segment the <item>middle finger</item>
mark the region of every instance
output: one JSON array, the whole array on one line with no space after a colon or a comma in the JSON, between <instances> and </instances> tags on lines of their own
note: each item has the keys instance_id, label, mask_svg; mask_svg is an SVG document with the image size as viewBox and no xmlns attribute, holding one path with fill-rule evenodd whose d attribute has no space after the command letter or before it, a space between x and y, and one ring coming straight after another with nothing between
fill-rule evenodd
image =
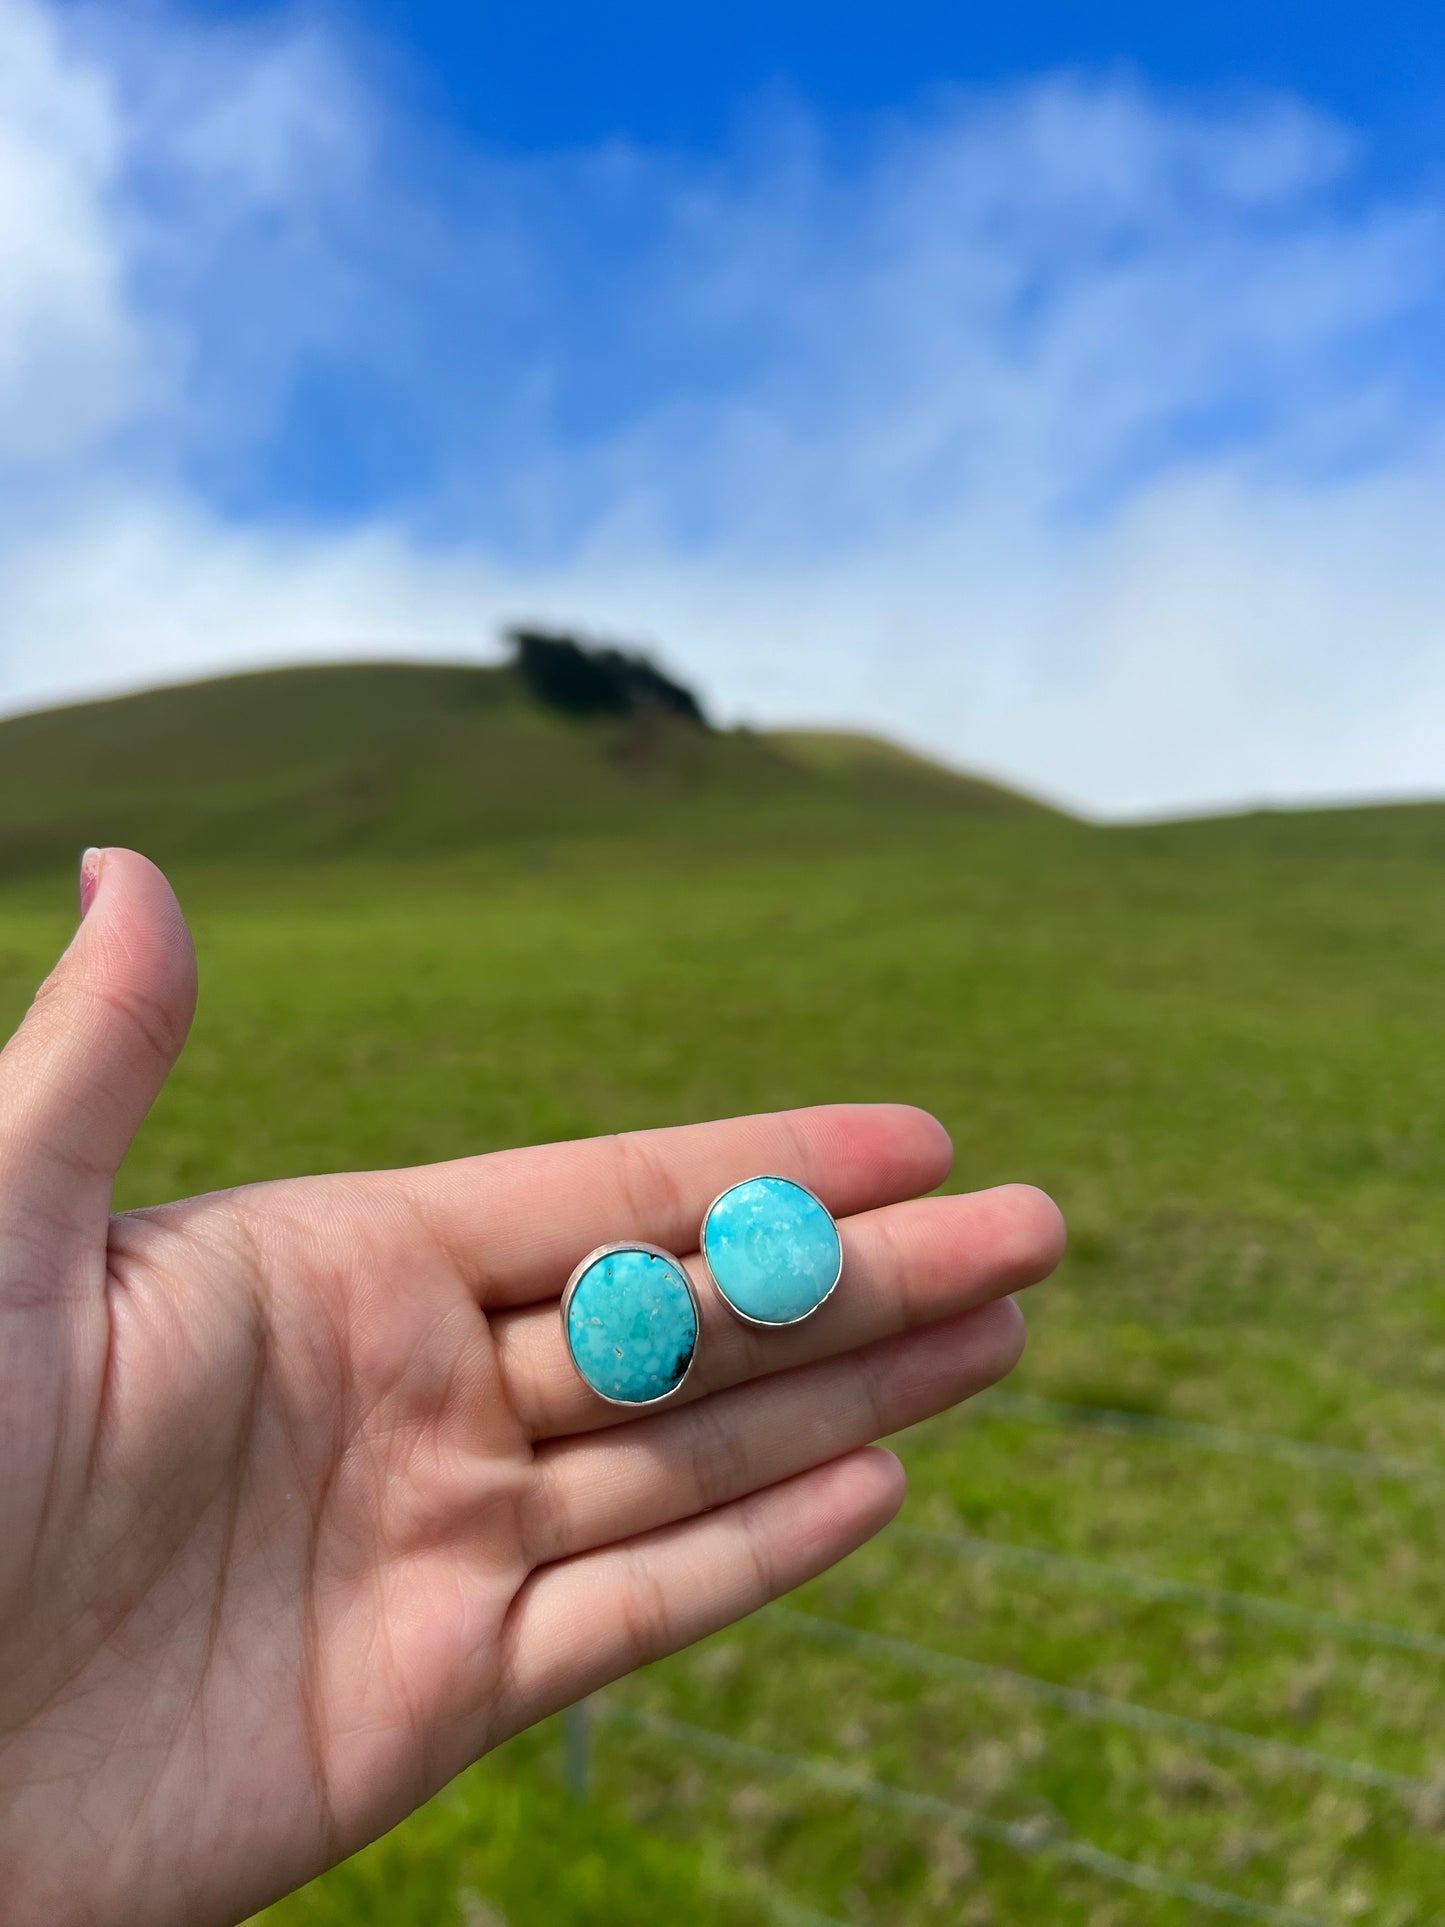
<instances>
[{"instance_id":1,"label":"middle finger","mask_svg":"<svg viewBox=\"0 0 1445 1927\"><path fill-rule=\"evenodd\" d=\"M1010 1185L974 1194L925 1198L860 1214L839 1223L845 1261L839 1288L816 1314L795 1326L760 1331L730 1316L709 1284L699 1258L686 1261L704 1311L696 1365L673 1405L682 1405L719 1389L855 1348L1000 1298L1049 1274L1063 1250L1062 1219L1050 1198L1028 1185ZM492 1316L504 1388L528 1436L543 1440L628 1422L639 1415L600 1399L580 1378L565 1347L557 1300Z\"/></svg>"}]
</instances>

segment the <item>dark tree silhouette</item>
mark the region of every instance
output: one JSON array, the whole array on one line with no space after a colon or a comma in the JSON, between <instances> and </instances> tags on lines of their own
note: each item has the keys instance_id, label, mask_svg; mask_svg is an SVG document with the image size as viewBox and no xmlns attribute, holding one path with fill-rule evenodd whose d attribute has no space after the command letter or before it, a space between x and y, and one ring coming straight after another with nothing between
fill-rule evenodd
<instances>
[{"instance_id":1,"label":"dark tree silhouette","mask_svg":"<svg viewBox=\"0 0 1445 1927\"><path fill-rule=\"evenodd\" d=\"M586 644L569 635L517 628L507 632L517 669L529 690L542 702L572 715L621 715L665 711L705 728L708 724L695 693L663 673L645 654Z\"/></svg>"}]
</instances>

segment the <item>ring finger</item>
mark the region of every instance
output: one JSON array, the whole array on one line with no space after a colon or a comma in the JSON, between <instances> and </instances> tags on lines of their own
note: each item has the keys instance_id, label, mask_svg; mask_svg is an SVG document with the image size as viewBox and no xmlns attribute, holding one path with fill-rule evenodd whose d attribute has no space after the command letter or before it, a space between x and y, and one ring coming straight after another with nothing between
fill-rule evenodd
<instances>
[{"instance_id":1,"label":"ring finger","mask_svg":"<svg viewBox=\"0 0 1445 1927\"><path fill-rule=\"evenodd\" d=\"M795 1326L760 1332L727 1314L708 1284L699 1258L687 1260L704 1308L697 1363L677 1401L679 1406L744 1381L837 1355L992 1301L1042 1278L1056 1265L1063 1245L1062 1221L1050 1198L1028 1185L1010 1185L972 1195L927 1198L860 1214L839 1223L845 1261L839 1290L814 1316ZM555 1300L492 1316L492 1325L507 1394L523 1426L535 1441L635 1422L635 1416L598 1398L580 1379L566 1350Z\"/></svg>"},{"instance_id":2,"label":"ring finger","mask_svg":"<svg viewBox=\"0 0 1445 1927\"><path fill-rule=\"evenodd\" d=\"M934 1414L995 1382L1013 1368L1023 1347L1024 1319L1009 1299L911 1333L717 1394L695 1406L641 1419L610 1435L581 1435L553 1442L536 1455L534 1484L527 1505L527 1555L534 1568L705 1512L805 1471Z\"/></svg>"}]
</instances>

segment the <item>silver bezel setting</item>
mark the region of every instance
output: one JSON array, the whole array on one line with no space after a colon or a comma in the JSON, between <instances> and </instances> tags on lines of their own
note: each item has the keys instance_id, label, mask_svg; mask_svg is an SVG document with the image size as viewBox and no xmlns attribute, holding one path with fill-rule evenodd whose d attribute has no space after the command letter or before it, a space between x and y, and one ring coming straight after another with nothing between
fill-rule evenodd
<instances>
[{"instance_id":1,"label":"silver bezel setting","mask_svg":"<svg viewBox=\"0 0 1445 1927\"><path fill-rule=\"evenodd\" d=\"M729 1185L712 1200L704 1214L699 1236L701 1261L712 1287L730 1313L743 1323L755 1329L775 1331L795 1328L816 1315L833 1295L841 1279L844 1266L841 1235L836 1219L816 1193L800 1181L782 1173L758 1173ZM824 1212L838 1237L839 1253L838 1268L827 1290L814 1306L796 1318L783 1320L766 1320L757 1318L739 1308L728 1295L715 1276L708 1257L706 1240L709 1221L716 1206L733 1191L744 1185L766 1180L787 1184L802 1192Z\"/></svg>"},{"instance_id":2,"label":"silver bezel setting","mask_svg":"<svg viewBox=\"0 0 1445 1927\"><path fill-rule=\"evenodd\" d=\"M590 1392L601 1401L620 1410L643 1412L673 1400L686 1384L694 1368L701 1345L703 1318L701 1301L685 1265L677 1255L653 1244L638 1240L620 1240L607 1243L592 1250L574 1268L563 1291L560 1303L562 1333L569 1358L579 1377ZM570 1306L581 1279L600 1260L620 1252L640 1252L664 1261L681 1277L692 1303L696 1322L696 1336L687 1366L676 1384L655 1398L638 1401L614 1398L598 1389L578 1362L571 1340L569 1317Z\"/></svg>"}]
</instances>

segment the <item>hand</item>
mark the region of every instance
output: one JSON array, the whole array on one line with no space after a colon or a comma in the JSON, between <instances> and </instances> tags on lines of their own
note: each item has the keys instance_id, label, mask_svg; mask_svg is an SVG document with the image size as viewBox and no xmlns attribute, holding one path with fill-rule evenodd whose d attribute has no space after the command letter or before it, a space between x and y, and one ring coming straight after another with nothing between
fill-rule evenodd
<instances>
[{"instance_id":1,"label":"hand","mask_svg":"<svg viewBox=\"0 0 1445 1927\"><path fill-rule=\"evenodd\" d=\"M1021 1352L1022 1320L1007 1293L1046 1274L1062 1249L1058 1211L1029 1187L899 1204L945 1177L951 1150L939 1124L907 1107L837 1107L501 1153L410 1171L274 1182L110 1217L113 1174L182 1046L194 1004L194 954L165 879L139 855L111 849L91 868L81 929L0 1060L0 1887L13 1923L199 1927L242 1917L387 1829L490 1746L596 1687L734 1620L835 1562L889 1520L904 1493L898 1462L866 1443L948 1406L1006 1374ZM677 1408L633 1420L589 1394L567 1360L556 1307L560 1283L590 1246L632 1236L688 1252L709 1198L759 1169L796 1174L844 1220L845 1278L834 1300L796 1332L757 1333L732 1320L706 1292L700 1359Z\"/></svg>"}]
</instances>

